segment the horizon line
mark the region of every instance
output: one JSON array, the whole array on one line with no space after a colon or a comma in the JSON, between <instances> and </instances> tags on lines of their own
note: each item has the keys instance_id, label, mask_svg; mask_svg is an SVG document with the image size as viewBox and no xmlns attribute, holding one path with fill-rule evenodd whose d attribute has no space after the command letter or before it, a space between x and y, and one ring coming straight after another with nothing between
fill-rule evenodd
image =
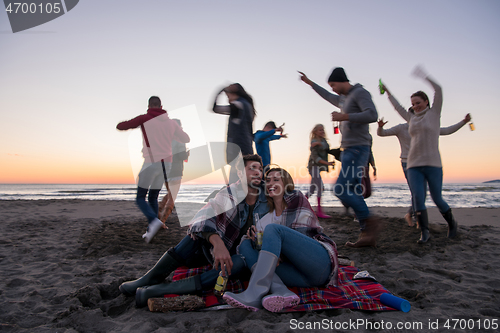
<instances>
[{"instance_id":1,"label":"horizon line","mask_svg":"<svg viewBox=\"0 0 500 333\"><path fill-rule=\"evenodd\" d=\"M137 186L137 183L0 183L0 185L124 185ZM455 181L443 182L443 184L464 184L479 183L500 182L500 179L492 179L494 180L482 181ZM377 184L406 184L406 181L398 181L380 182L372 180L372 185ZM193 183L191 184L181 184L184 185L216 185L221 186L227 184L221 183ZM310 182L297 182L296 185L305 185L310 184Z\"/></svg>"}]
</instances>

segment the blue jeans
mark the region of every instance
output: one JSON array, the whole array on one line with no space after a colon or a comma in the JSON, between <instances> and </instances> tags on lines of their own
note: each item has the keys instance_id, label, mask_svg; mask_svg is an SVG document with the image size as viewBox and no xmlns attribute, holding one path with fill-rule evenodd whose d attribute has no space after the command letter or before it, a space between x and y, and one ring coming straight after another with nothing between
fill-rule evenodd
<instances>
[{"instance_id":1,"label":"blue jeans","mask_svg":"<svg viewBox=\"0 0 500 333\"><path fill-rule=\"evenodd\" d=\"M143 165L138 177L138 186L136 198L136 203L141 211L147 218L150 224L154 219L158 217L158 197L163 184L167 180L166 175L170 170L171 166L170 162L145 163ZM149 190L148 201L146 203L146 196Z\"/></svg>"},{"instance_id":2,"label":"blue jeans","mask_svg":"<svg viewBox=\"0 0 500 333\"><path fill-rule=\"evenodd\" d=\"M426 210L425 202L427 186L428 184L431 197L441 213L447 212L450 208L448 204L442 199L442 191L443 173L441 167L423 166L421 167L415 167L407 169L408 177L413 198L415 211L421 211Z\"/></svg>"},{"instance_id":3,"label":"blue jeans","mask_svg":"<svg viewBox=\"0 0 500 333\"><path fill-rule=\"evenodd\" d=\"M411 191L410 185L408 177L407 168L407 163L405 162L403 162L401 163L402 167L408 186L410 190L411 198L411 205L408 210L408 213L412 216L414 215L413 202L413 195Z\"/></svg>"},{"instance_id":4,"label":"blue jeans","mask_svg":"<svg viewBox=\"0 0 500 333\"><path fill-rule=\"evenodd\" d=\"M343 150L341 157L341 168L339 176L333 190L335 194L342 202L347 207L352 207L360 223L361 230L365 229L364 221L371 215L363 197L363 189L361 183L364 168L368 164L368 160L370 153L370 146L353 146Z\"/></svg>"},{"instance_id":5,"label":"blue jeans","mask_svg":"<svg viewBox=\"0 0 500 333\"><path fill-rule=\"evenodd\" d=\"M185 265L192 268L202 266L208 264L213 264L213 260L209 252L211 245L206 241L202 239L193 240L190 236L185 236L174 249L168 252L175 252L175 257ZM220 268L216 270L214 269L201 274L201 286L204 291L214 287L218 276L219 276ZM244 260L241 255L236 254L231 256L233 264L230 278L236 277L245 269L246 265Z\"/></svg>"},{"instance_id":6,"label":"blue jeans","mask_svg":"<svg viewBox=\"0 0 500 333\"><path fill-rule=\"evenodd\" d=\"M141 211L147 218L149 223L158 217L158 212L159 208L158 201L158 197L161 190L149 190L144 188L138 187L137 192L136 199L136 203ZM148 196L148 200L146 203L146 196ZM149 196L148 194L149 191Z\"/></svg>"},{"instance_id":7,"label":"blue jeans","mask_svg":"<svg viewBox=\"0 0 500 333\"><path fill-rule=\"evenodd\" d=\"M410 183L408 177L407 167L407 163L406 162L402 162L402 166L405 177L410 190L411 196L411 205L408 210L408 213L412 215L410 216L414 216L415 209L413 208L415 204L414 201L413 195L410 187ZM425 187L424 194L424 203L425 201L427 190L427 183L424 182Z\"/></svg>"},{"instance_id":8,"label":"blue jeans","mask_svg":"<svg viewBox=\"0 0 500 333\"><path fill-rule=\"evenodd\" d=\"M282 255L286 258L285 262L280 263L275 272L287 286L294 287L317 287L325 285L328 281L331 271L331 260L327 250L317 241L297 231L285 226L276 224L269 224L264 230L262 250L270 252L279 257ZM244 256L248 267L250 268L257 262L259 252L253 248L251 240L245 239L239 247L239 253Z\"/></svg>"}]
</instances>

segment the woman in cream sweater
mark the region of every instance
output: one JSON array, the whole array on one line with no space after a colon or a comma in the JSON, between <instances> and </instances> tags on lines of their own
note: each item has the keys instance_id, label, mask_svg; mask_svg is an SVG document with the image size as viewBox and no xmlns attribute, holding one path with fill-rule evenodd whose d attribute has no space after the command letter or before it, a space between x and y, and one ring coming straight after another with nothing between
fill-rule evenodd
<instances>
[{"instance_id":1,"label":"woman in cream sweater","mask_svg":"<svg viewBox=\"0 0 500 333\"><path fill-rule=\"evenodd\" d=\"M451 209L442 197L442 189L443 175L441 159L439 149L440 121L443 98L442 97L442 88L424 72L421 67L417 67L413 74L431 84L435 92L432 106L425 92L419 91L411 95L412 108L408 111L402 107L386 87L384 87L388 94L389 99L397 111L409 123L409 132L411 139L407 162L408 178L413 198L416 217L421 229L421 237L417 243L426 243L430 238L428 222L428 216L425 204L426 184L427 182L432 199L448 224L448 238L455 238L457 231L457 223L453 217Z\"/></svg>"}]
</instances>

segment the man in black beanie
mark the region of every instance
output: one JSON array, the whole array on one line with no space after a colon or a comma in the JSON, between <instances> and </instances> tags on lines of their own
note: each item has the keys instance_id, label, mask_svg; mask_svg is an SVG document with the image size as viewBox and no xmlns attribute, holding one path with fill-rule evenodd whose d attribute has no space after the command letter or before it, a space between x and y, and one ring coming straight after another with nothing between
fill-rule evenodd
<instances>
[{"instance_id":1,"label":"man in black beanie","mask_svg":"<svg viewBox=\"0 0 500 333\"><path fill-rule=\"evenodd\" d=\"M342 135L341 144L341 170L334 189L336 195L346 207L352 207L359 221L361 233L357 243L346 242L346 246L353 247L375 246L380 226L379 219L375 216L371 215L363 197L363 190L361 182L364 167L367 166L372 144L372 138L369 132L369 124L377 121L378 114L369 92L359 84L351 85L343 68L337 67L332 72L328 79L328 84L336 94L332 94L309 79L304 73L300 72L302 81L309 85L323 98L339 108L341 112L332 112L332 121L340 122L340 131Z\"/></svg>"}]
</instances>

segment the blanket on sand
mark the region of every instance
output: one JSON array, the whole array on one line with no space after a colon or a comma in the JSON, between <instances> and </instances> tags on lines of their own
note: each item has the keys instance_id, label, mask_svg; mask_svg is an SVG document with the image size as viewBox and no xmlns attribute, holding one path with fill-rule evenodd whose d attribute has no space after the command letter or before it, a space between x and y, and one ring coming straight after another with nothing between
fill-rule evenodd
<instances>
[{"instance_id":1,"label":"blanket on sand","mask_svg":"<svg viewBox=\"0 0 500 333\"><path fill-rule=\"evenodd\" d=\"M345 308L362 310L379 311L394 310L393 308L383 305L379 299L380 295L390 292L377 282L370 279L359 279L353 280L354 275L359 272L358 268L351 266L340 266L339 271L339 286L326 288L301 288L293 287L289 289L300 297L300 303L296 306L284 309L282 312L290 312ZM197 268L192 268L180 267L174 273L172 280L175 281L199 274L211 269L210 265ZM225 304L223 300L215 296L212 290L203 292L202 296L207 307L217 306ZM248 281L235 280L229 279L225 290L236 293L243 292L247 285ZM166 297L174 297L177 295L166 295Z\"/></svg>"}]
</instances>

